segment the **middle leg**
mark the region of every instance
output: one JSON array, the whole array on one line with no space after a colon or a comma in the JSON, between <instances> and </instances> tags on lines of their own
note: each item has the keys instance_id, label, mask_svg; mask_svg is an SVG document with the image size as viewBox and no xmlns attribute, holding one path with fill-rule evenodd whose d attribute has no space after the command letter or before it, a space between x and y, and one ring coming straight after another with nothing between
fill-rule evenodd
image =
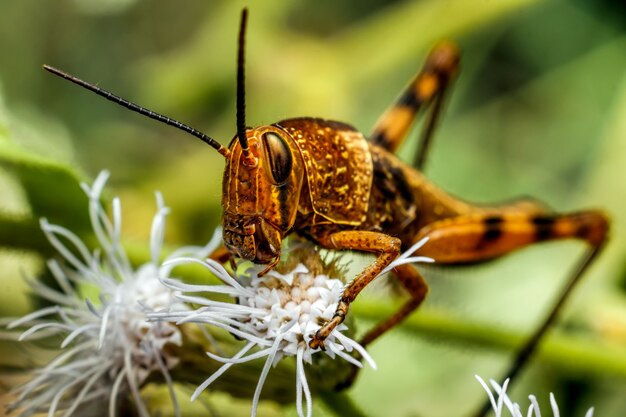
<instances>
[{"instance_id":1,"label":"middle leg","mask_svg":"<svg viewBox=\"0 0 626 417\"><path fill-rule=\"evenodd\" d=\"M394 268L393 272L395 276L409 294L410 298L402 307L391 316L379 323L373 328L368 331L361 340L360 344L365 347L386 332L400 323L422 304L428 292L428 285L422 276L413 265L405 264Z\"/></svg>"}]
</instances>

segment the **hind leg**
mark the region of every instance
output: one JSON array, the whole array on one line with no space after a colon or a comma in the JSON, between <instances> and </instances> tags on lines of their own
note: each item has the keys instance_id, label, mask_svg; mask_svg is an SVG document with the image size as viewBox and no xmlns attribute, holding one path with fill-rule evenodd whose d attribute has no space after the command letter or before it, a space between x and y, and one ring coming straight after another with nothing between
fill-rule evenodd
<instances>
[{"instance_id":1,"label":"hind leg","mask_svg":"<svg viewBox=\"0 0 626 417\"><path fill-rule=\"evenodd\" d=\"M560 310L581 277L600 251L606 239L608 228L608 220L602 212L590 211L560 215L550 215L539 213L526 213L504 210L499 213L495 212L465 215L437 221L426 227L420 232L415 241L429 236L429 241L418 251L418 255L432 257L437 263L450 264L482 261L498 257L537 242L560 239L581 239L590 246L590 250L570 276L566 285L541 325L531 336L517 354L506 376L513 379L530 358L544 335L556 319ZM411 299L393 315L368 332L363 339L362 344L367 345L398 324L420 305L426 294L428 287L419 273L413 268L396 268L397 276L411 295ZM358 371L356 368L352 375L338 388L344 388L352 383Z\"/></svg>"},{"instance_id":2,"label":"hind leg","mask_svg":"<svg viewBox=\"0 0 626 417\"><path fill-rule=\"evenodd\" d=\"M609 222L604 213L597 211L586 211L576 213L556 215L514 213L508 212L461 216L435 222L424 229L415 239L420 239L427 235L431 239L419 250L419 255L433 257L437 262L450 264L485 260L496 257L537 242L561 239L578 239L588 243L589 249L569 277L559 296L553 303L542 323L527 340L517 353L509 369L501 380L507 378L514 379L529 360L547 331L557 319L559 312L580 279L599 254L607 238ZM483 416L490 408L488 400L477 416Z\"/></svg>"},{"instance_id":3,"label":"hind leg","mask_svg":"<svg viewBox=\"0 0 626 417\"><path fill-rule=\"evenodd\" d=\"M442 103L448 89L458 70L459 56L458 48L453 43L443 42L434 47L429 54L423 67L399 98L381 117L377 122L370 136L370 142L393 152L397 149L407 135L420 110L430 105L430 112L421 136L415 160L415 165L418 169L422 169L436 124L442 109Z\"/></svg>"}]
</instances>

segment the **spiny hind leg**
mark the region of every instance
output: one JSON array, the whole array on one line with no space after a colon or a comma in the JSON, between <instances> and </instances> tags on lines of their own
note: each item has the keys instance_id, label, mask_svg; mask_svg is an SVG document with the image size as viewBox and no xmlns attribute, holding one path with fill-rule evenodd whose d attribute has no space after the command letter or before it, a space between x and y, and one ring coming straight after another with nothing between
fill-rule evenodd
<instances>
[{"instance_id":1,"label":"spiny hind leg","mask_svg":"<svg viewBox=\"0 0 626 417\"><path fill-rule=\"evenodd\" d=\"M586 270L597 256L606 241L609 228L609 221L605 214L599 211L584 211L576 213L552 215L544 214L527 214L507 212L464 216L438 221L424 228L415 239L417 240L427 236L431 239L419 250L419 255L433 257L437 262L450 264L484 260L496 257L537 242L561 239L579 239L585 241L590 248L570 276L559 296L554 302L542 324L528 339L518 352L511 366L501 380L508 378L513 379L531 357L540 341L556 319L561 308ZM490 409L487 402L479 415L483 415L485 410Z\"/></svg>"},{"instance_id":2,"label":"spiny hind leg","mask_svg":"<svg viewBox=\"0 0 626 417\"><path fill-rule=\"evenodd\" d=\"M375 125L370 137L371 142L392 152L396 150L407 135L419 111L423 108L432 104L432 108L421 137L416 156L416 166L419 170L423 165L429 144L438 118L441 111L442 102L446 91L457 72L459 59L459 52L457 46L449 42L442 42L434 47L428 56L423 67L411 83L393 105L387 109Z\"/></svg>"},{"instance_id":3,"label":"spiny hind leg","mask_svg":"<svg viewBox=\"0 0 626 417\"><path fill-rule=\"evenodd\" d=\"M537 242L560 239L580 239L585 241L592 247L598 247L604 242L608 229L608 220L604 213L597 211L586 211L568 214L527 213L503 210L502 212L474 213L436 221L425 227L416 235L415 242L428 236L430 241L419 250L419 255L432 257L438 263L450 264L482 261L497 257Z\"/></svg>"},{"instance_id":4,"label":"spiny hind leg","mask_svg":"<svg viewBox=\"0 0 626 417\"><path fill-rule=\"evenodd\" d=\"M324 341L336 327L344 321L350 305L362 290L388 266L398 255L400 251L401 243L399 239L382 233L367 231L340 231L332 234L322 242L322 246L330 249L363 251L377 254L375 261L364 270L345 287L335 313L331 320L322 326L310 340L308 345L313 349L320 348L324 349Z\"/></svg>"},{"instance_id":5,"label":"spiny hind leg","mask_svg":"<svg viewBox=\"0 0 626 417\"><path fill-rule=\"evenodd\" d=\"M359 343L361 346L365 347L392 328L399 324L422 304L428 292L428 286L425 280L413 265L404 264L393 269L394 275L408 292L411 298L394 314L378 324L366 333ZM351 372L346 379L337 385L336 389L344 389L350 387L353 383L360 369L354 365ZM353 354L358 357L359 353Z\"/></svg>"}]
</instances>

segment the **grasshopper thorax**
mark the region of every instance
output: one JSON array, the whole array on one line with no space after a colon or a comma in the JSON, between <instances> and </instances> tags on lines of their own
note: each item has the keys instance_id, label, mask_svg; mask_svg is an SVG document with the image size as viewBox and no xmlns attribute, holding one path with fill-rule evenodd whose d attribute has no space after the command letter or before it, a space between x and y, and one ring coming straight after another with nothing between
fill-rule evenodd
<instances>
[{"instance_id":1,"label":"grasshopper thorax","mask_svg":"<svg viewBox=\"0 0 626 417\"><path fill-rule=\"evenodd\" d=\"M236 256L263 264L275 264L280 258L282 239L294 225L304 176L303 162L296 143L288 133L276 126L264 126L246 130L247 144L247 153L236 136L230 144L230 157L227 162L223 179L223 213L224 241L227 248Z\"/></svg>"}]
</instances>

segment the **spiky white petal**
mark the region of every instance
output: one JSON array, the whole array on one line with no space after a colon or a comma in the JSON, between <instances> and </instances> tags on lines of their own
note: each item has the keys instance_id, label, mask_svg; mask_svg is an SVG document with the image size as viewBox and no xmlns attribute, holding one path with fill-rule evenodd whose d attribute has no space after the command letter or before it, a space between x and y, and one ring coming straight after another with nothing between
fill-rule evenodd
<instances>
[{"instance_id":1,"label":"spiky white petal","mask_svg":"<svg viewBox=\"0 0 626 417\"><path fill-rule=\"evenodd\" d=\"M177 303L171 290L160 283L159 278L167 275L172 267L162 265L159 261L165 230L165 219L169 211L160 194L156 194L157 212L153 219L150 243L151 260L134 270L121 243L121 205L119 199L113 199L111 219L101 204L102 192L109 175L106 171L98 176L92 186L80 184L89 199L89 215L99 248L92 251L70 230L42 219L41 226L44 233L63 260L50 259L46 266L61 290L54 289L37 282L32 282L33 293L53 304L11 322L8 327L12 329L25 329L19 340L33 340L39 337L61 336L60 353L49 364L35 372L32 379L17 389L18 399L10 408L19 410L19 416L24 417L40 412L47 412L49 416L71 416L79 410L81 415L90 409L100 416L103 409L94 404L103 403L111 417L115 415L117 399L121 393L132 396L141 417L148 416L148 412L141 399L139 389L150 373L160 372L168 385L176 408L169 371L177 361L162 350L166 344L181 344L181 333L174 324L148 322L145 317L148 312L167 308ZM184 254L193 257L204 257L215 249L218 243L214 240L205 247L187 247L177 251L177 255Z\"/></svg>"},{"instance_id":2,"label":"spiky white petal","mask_svg":"<svg viewBox=\"0 0 626 417\"><path fill-rule=\"evenodd\" d=\"M492 379L488 380L491 387L477 374L475 377L486 392L490 401L495 417L505 417L505 410L508 411L511 417L525 417L522 413L521 408L518 403L513 402L508 396L506 392L508 386L509 380L505 380L502 386ZM541 417L541 413L537 399L534 395L529 395L530 404L526 416L529 417ZM560 417L560 413L554 395L550 392L550 404L552 409L553 417ZM593 417L593 407L586 412L585 417ZM494 395L494 391L497 396L497 401Z\"/></svg>"}]
</instances>

